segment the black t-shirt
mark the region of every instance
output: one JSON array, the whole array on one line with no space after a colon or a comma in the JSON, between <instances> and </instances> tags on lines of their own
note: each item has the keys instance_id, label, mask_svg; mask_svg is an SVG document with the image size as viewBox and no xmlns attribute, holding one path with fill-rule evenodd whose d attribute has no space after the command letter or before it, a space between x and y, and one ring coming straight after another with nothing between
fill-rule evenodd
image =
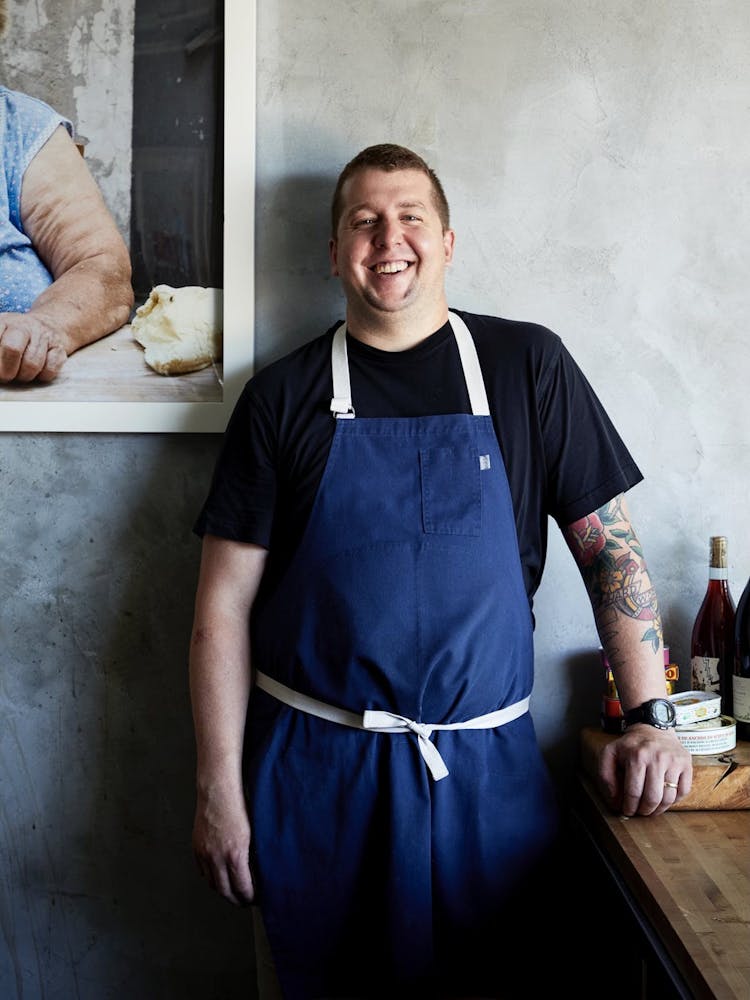
<instances>
[{"instance_id":1,"label":"black t-shirt","mask_svg":"<svg viewBox=\"0 0 750 1000\"><path fill-rule=\"evenodd\" d=\"M511 491L524 578L530 603L540 582L546 554L548 515L564 527L593 511L643 478L588 382L556 334L539 325L459 312L473 335ZM195 525L196 532L262 545L270 550L265 586L279 578L301 539L326 463L336 421L329 410L332 393L331 342L337 324L326 333L262 370L247 383L229 422L208 498ZM353 404L357 417L414 417L471 411L455 339L448 323L420 344L404 352L384 352L347 337Z\"/></svg>"}]
</instances>

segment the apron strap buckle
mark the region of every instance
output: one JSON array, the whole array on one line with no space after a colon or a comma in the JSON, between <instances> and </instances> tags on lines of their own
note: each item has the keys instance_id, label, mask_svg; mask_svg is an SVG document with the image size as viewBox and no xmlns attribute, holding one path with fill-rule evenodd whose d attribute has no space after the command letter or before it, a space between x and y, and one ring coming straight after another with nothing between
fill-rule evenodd
<instances>
[{"instance_id":1,"label":"apron strap buckle","mask_svg":"<svg viewBox=\"0 0 750 1000\"><path fill-rule=\"evenodd\" d=\"M348 399L334 396L331 401L330 406L330 410L336 419L353 419L355 416L355 411L352 404L351 399Z\"/></svg>"}]
</instances>

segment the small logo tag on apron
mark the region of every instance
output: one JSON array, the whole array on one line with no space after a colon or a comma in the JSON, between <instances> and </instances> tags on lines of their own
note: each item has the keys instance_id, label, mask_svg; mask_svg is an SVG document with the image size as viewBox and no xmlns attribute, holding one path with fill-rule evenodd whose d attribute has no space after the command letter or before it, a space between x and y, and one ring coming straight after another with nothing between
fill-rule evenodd
<instances>
[{"instance_id":1,"label":"small logo tag on apron","mask_svg":"<svg viewBox=\"0 0 750 1000\"><path fill-rule=\"evenodd\" d=\"M490 469L491 465L490 458L490 454L479 455L479 466L482 471Z\"/></svg>"}]
</instances>

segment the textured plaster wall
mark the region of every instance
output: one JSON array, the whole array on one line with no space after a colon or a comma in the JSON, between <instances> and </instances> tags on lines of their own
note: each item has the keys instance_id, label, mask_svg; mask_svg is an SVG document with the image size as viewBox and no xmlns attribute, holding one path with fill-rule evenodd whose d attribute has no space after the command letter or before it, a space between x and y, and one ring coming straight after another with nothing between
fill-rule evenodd
<instances>
[{"instance_id":1,"label":"textured plaster wall","mask_svg":"<svg viewBox=\"0 0 750 1000\"><path fill-rule=\"evenodd\" d=\"M750 571L750 541L746 528L750 410L745 305L750 137L746 68L750 26L743 0L452 2L262 0L258 5L258 167L256 258L258 364L263 364L325 328L343 310L338 285L327 275L327 202L335 174L355 150L391 138L420 149L441 174L451 201L458 245L449 285L452 305L545 323L562 336L605 402L646 476L630 503L662 601L667 641L685 669L691 623L705 587L708 535L720 531L730 538L730 584L736 599ZM251 995L247 916L211 898L194 875L188 842L192 805L192 749L184 669L199 548L189 529L208 483L219 440L208 435L5 435L0 446L0 996L32 998L229 997ZM547 575L536 604L538 673L533 706L542 741L563 783L569 771L579 725L596 721L600 688L594 628L577 572L553 524ZM15 2L27 54L2 47L5 83L18 86L16 72L50 72L47 51L65 52L70 74L84 48L70 42L82 16L92 37L97 11L128 24L130 4ZM89 71L50 81L71 116L88 105L74 87L105 89L104 64L89 48ZM96 156L104 166L118 159L106 146Z\"/></svg>"}]
</instances>

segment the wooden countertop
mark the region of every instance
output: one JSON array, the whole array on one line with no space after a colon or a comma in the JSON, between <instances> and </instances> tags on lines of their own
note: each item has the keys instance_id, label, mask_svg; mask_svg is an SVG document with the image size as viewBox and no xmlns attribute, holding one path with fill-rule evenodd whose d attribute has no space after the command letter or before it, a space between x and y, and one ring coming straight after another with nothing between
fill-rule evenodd
<instances>
[{"instance_id":1,"label":"wooden countertop","mask_svg":"<svg viewBox=\"0 0 750 1000\"><path fill-rule=\"evenodd\" d=\"M223 390L221 365L177 376L163 376L152 370L145 362L143 348L134 340L129 323L114 332L78 350L66 362L58 378L50 384L34 383L26 385L12 383L0 386L0 401L52 402L221 402Z\"/></svg>"},{"instance_id":2,"label":"wooden countertop","mask_svg":"<svg viewBox=\"0 0 750 1000\"><path fill-rule=\"evenodd\" d=\"M580 800L577 804L584 825L611 867L619 874L694 998L725 1000L747 1000L750 995L750 811L742 810L671 811L656 817L625 817L611 813L598 795L590 778L582 771L579 782Z\"/></svg>"}]
</instances>

